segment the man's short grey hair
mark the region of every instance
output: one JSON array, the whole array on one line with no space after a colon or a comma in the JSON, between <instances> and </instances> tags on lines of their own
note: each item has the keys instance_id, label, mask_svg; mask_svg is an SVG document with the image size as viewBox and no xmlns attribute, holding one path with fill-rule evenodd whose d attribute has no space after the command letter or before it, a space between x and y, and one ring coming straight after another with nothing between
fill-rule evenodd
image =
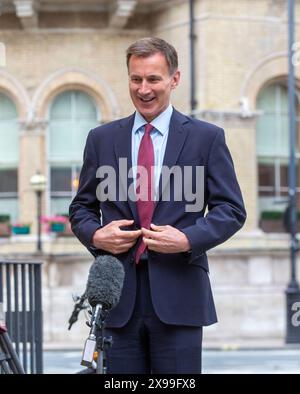
<instances>
[{"instance_id":1,"label":"man's short grey hair","mask_svg":"<svg viewBox=\"0 0 300 394\"><path fill-rule=\"evenodd\" d=\"M127 60L127 66L129 69L129 61L132 56L144 57L148 57L157 53L160 53L164 55L168 65L170 75L172 75L177 71L178 67L178 56L176 51L173 46L162 39L155 37L147 37L138 40L129 46L126 52Z\"/></svg>"}]
</instances>

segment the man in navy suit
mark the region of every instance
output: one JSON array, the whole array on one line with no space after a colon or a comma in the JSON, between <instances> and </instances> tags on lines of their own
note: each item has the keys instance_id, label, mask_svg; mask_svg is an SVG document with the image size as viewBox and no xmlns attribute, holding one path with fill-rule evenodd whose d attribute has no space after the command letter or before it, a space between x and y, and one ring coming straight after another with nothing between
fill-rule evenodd
<instances>
[{"instance_id":1,"label":"man in navy suit","mask_svg":"<svg viewBox=\"0 0 300 394\"><path fill-rule=\"evenodd\" d=\"M136 112L127 118L111 122L91 130L87 139L78 191L70 207L70 218L73 232L95 257L100 254L113 254L124 264L125 278L120 302L108 315L106 333L113 336L114 344L108 352L108 373L201 373L202 327L215 323L217 319L209 279L206 251L224 242L242 227L247 218L240 189L236 177L232 160L224 139L224 131L217 126L183 115L170 105L171 91L177 87L180 77L176 50L165 41L157 38L146 38L137 41L127 49L127 61L130 93Z\"/></svg>"}]
</instances>

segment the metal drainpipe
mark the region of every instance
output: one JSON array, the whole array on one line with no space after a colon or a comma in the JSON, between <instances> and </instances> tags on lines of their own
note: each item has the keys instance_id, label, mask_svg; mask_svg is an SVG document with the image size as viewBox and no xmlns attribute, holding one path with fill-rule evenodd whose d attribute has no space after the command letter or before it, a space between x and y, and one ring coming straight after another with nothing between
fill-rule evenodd
<instances>
[{"instance_id":1,"label":"metal drainpipe","mask_svg":"<svg viewBox=\"0 0 300 394\"><path fill-rule=\"evenodd\" d=\"M300 291L297 276L297 254L299 247L297 237L297 178L296 143L296 111L295 104L296 100L295 79L295 73L293 60L294 54L295 5L295 0L288 0L288 20L289 56L288 63L289 67L288 84L289 112L289 129L290 143L289 166L289 219L290 241L290 281L286 290L287 323L286 330L286 343L300 343L300 322L298 318L300 305Z\"/></svg>"},{"instance_id":2,"label":"metal drainpipe","mask_svg":"<svg viewBox=\"0 0 300 394\"><path fill-rule=\"evenodd\" d=\"M190 32L189 36L190 42L190 100L191 116L195 118L195 116L194 112L197 106L196 96L196 92L195 69L195 43L196 37L194 29L195 22L194 7L194 0L189 0L189 13L190 19L189 17L190 25Z\"/></svg>"}]
</instances>

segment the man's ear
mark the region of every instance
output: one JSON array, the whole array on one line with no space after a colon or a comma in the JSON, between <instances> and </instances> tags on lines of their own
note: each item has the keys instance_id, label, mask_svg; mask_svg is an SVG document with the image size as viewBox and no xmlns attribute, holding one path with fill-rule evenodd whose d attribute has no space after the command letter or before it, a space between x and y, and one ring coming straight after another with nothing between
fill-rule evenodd
<instances>
[{"instance_id":1,"label":"man's ear","mask_svg":"<svg viewBox=\"0 0 300 394\"><path fill-rule=\"evenodd\" d=\"M172 81L171 88L174 89L178 86L180 79L180 72L181 71L177 70L172 77Z\"/></svg>"}]
</instances>

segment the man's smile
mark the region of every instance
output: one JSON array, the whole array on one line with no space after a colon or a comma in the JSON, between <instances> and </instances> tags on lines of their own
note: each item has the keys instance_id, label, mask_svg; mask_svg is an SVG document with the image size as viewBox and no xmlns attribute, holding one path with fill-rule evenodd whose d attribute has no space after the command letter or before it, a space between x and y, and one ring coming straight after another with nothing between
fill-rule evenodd
<instances>
[{"instance_id":1,"label":"man's smile","mask_svg":"<svg viewBox=\"0 0 300 394\"><path fill-rule=\"evenodd\" d=\"M152 102L155 98L156 97L149 98L145 98L139 97L139 98L143 103L147 103Z\"/></svg>"}]
</instances>

